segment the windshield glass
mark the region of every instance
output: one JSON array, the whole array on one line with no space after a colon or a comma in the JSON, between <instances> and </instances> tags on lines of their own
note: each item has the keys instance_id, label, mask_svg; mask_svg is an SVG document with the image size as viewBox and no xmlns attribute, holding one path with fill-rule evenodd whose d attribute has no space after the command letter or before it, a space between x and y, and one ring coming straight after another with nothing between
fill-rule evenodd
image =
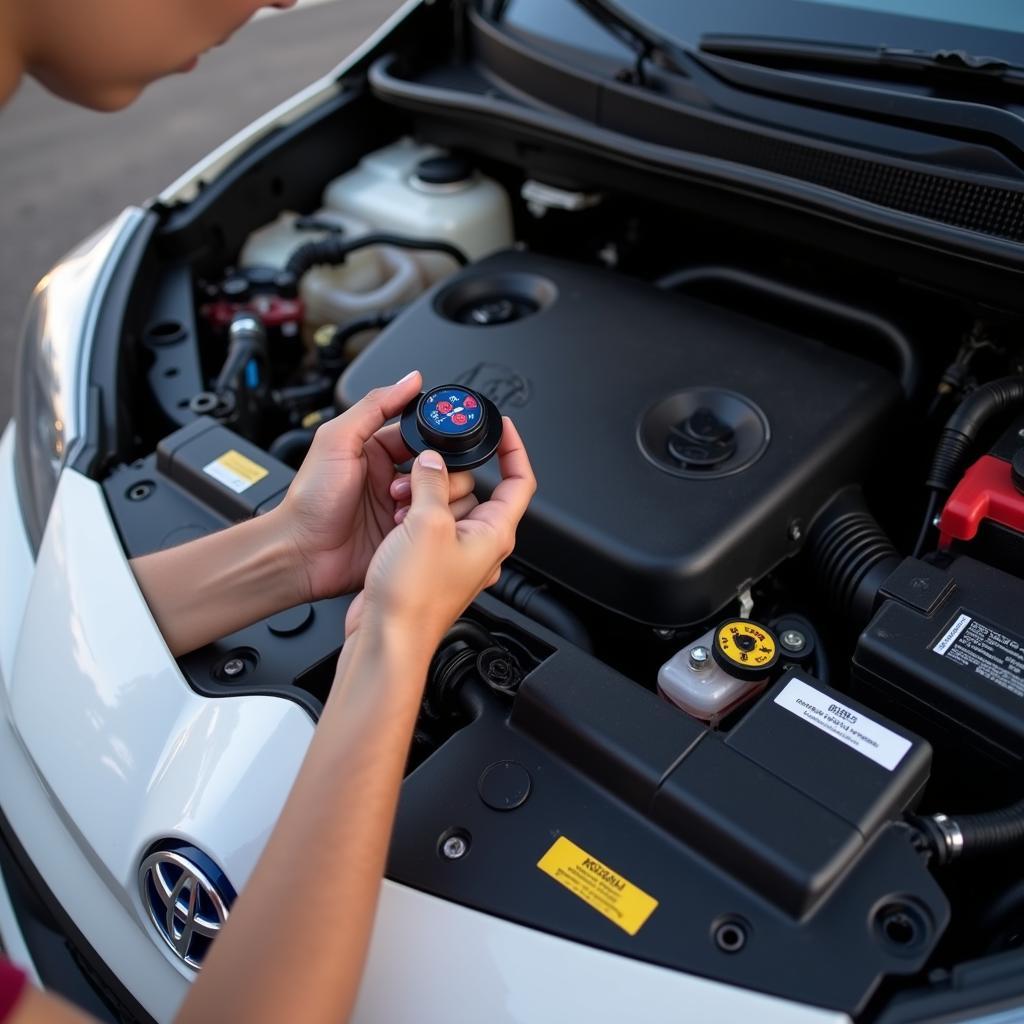
<instances>
[{"instance_id":1,"label":"windshield glass","mask_svg":"<svg viewBox=\"0 0 1024 1024\"><path fill-rule=\"evenodd\" d=\"M852 0L809 0L817 3L852 9L903 15L1002 31L1018 31L1024 23L1024 7L1019 0L989 0L985 2L966 3L962 0Z\"/></svg>"},{"instance_id":2,"label":"windshield glass","mask_svg":"<svg viewBox=\"0 0 1024 1024\"><path fill-rule=\"evenodd\" d=\"M890 47L933 51L946 49L962 50L974 55L995 57L1024 66L1024 0L794 0L618 0L616 5L646 23L652 30L684 45L696 47L702 36L727 34L873 47ZM498 7L503 26L536 42L543 39L606 55L622 55L625 49L572 0L504 0Z\"/></svg>"}]
</instances>

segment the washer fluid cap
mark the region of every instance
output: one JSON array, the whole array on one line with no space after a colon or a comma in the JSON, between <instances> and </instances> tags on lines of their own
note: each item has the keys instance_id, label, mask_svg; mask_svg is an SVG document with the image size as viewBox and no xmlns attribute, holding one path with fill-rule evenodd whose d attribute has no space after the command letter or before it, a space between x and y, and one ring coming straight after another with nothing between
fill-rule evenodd
<instances>
[{"instance_id":1,"label":"washer fluid cap","mask_svg":"<svg viewBox=\"0 0 1024 1024\"><path fill-rule=\"evenodd\" d=\"M746 619L731 619L724 622L715 629L712 651L715 662L728 673L738 679L753 680L764 679L778 663L780 655L778 641L773 632L761 624Z\"/></svg>"},{"instance_id":2,"label":"washer fluid cap","mask_svg":"<svg viewBox=\"0 0 1024 1024\"><path fill-rule=\"evenodd\" d=\"M422 160L416 165L415 178L422 184L433 186L448 186L468 181L472 178L474 171L472 165L466 160L457 156L439 156Z\"/></svg>"},{"instance_id":3,"label":"washer fluid cap","mask_svg":"<svg viewBox=\"0 0 1024 1024\"><path fill-rule=\"evenodd\" d=\"M408 448L416 455L429 448L440 452L450 470L465 470L475 468L488 460L495 454L502 435L502 417L496 406L480 393L461 385L446 384L423 393L408 404L401 417L401 434Z\"/></svg>"}]
</instances>

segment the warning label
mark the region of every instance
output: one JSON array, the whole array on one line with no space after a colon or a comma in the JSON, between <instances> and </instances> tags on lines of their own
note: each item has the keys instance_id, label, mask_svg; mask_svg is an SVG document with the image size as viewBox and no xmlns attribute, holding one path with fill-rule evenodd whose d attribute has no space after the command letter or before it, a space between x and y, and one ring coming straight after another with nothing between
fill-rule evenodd
<instances>
[{"instance_id":1,"label":"warning label","mask_svg":"<svg viewBox=\"0 0 1024 1024\"><path fill-rule=\"evenodd\" d=\"M560 836L536 865L541 870L630 935L635 935L658 905L658 901L625 879L622 875L595 858L565 837Z\"/></svg>"},{"instance_id":2,"label":"warning label","mask_svg":"<svg viewBox=\"0 0 1024 1024\"><path fill-rule=\"evenodd\" d=\"M933 652L962 666L1019 697L1024 697L1024 639L1010 635L968 614L962 613L932 648Z\"/></svg>"},{"instance_id":3,"label":"warning label","mask_svg":"<svg viewBox=\"0 0 1024 1024\"><path fill-rule=\"evenodd\" d=\"M858 711L853 709L821 692L799 679L793 678L775 697L775 703L890 771L898 765L912 745L910 741Z\"/></svg>"},{"instance_id":4,"label":"warning label","mask_svg":"<svg viewBox=\"0 0 1024 1024\"><path fill-rule=\"evenodd\" d=\"M215 460L203 467L203 471L236 493L241 493L267 476L269 471L233 448L226 452Z\"/></svg>"}]
</instances>

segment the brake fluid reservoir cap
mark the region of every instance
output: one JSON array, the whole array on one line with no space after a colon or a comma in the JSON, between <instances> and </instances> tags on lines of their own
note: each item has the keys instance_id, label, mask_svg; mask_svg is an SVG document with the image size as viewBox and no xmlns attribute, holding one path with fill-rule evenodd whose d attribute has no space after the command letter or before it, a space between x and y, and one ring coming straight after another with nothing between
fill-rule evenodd
<instances>
[{"instance_id":1,"label":"brake fluid reservoir cap","mask_svg":"<svg viewBox=\"0 0 1024 1024\"><path fill-rule=\"evenodd\" d=\"M716 663L729 674L739 679L756 680L765 678L778 663L780 655L777 638L768 628L751 620L739 619L729 619L715 629L712 651Z\"/></svg>"},{"instance_id":2,"label":"brake fluid reservoir cap","mask_svg":"<svg viewBox=\"0 0 1024 1024\"><path fill-rule=\"evenodd\" d=\"M468 470L480 466L495 454L502 436L502 418L495 404L479 393L461 385L444 385L425 392L408 404L401 417L401 436L410 450L416 455L429 448L440 452L449 470Z\"/></svg>"}]
</instances>

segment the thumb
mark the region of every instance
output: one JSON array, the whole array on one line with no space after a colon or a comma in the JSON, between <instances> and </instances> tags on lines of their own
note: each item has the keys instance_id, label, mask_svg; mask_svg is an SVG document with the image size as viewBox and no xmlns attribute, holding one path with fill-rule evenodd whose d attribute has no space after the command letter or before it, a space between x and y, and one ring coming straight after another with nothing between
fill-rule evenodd
<instances>
[{"instance_id":1,"label":"thumb","mask_svg":"<svg viewBox=\"0 0 1024 1024\"><path fill-rule=\"evenodd\" d=\"M433 507L442 508L447 511L449 504L449 486L448 473L442 458L438 452L428 449L419 455L412 466L411 477L411 496L410 516L418 510L427 510Z\"/></svg>"}]
</instances>

